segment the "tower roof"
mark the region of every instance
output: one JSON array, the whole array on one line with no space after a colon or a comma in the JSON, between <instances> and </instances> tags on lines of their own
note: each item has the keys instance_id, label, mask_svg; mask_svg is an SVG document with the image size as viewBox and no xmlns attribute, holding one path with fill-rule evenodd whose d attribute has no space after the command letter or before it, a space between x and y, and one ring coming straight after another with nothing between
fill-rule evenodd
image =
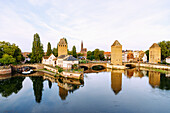
<instances>
[{"instance_id":1,"label":"tower roof","mask_svg":"<svg viewBox=\"0 0 170 113\"><path fill-rule=\"evenodd\" d=\"M121 46L121 45L118 41L117 39L113 44L112 46Z\"/></svg>"},{"instance_id":2,"label":"tower roof","mask_svg":"<svg viewBox=\"0 0 170 113\"><path fill-rule=\"evenodd\" d=\"M58 44L61 45L67 45L67 44L64 38L60 39L60 40Z\"/></svg>"},{"instance_id":3,"label":"tower roof","mask_svg":"<svg viewBox=\"0 0 170 113\"><path fill-rule=\"evenodd\" d=\"M160 46L156 43L155 43L149 48L153 48L158 47Z\"/></svg>"}]
</instances>

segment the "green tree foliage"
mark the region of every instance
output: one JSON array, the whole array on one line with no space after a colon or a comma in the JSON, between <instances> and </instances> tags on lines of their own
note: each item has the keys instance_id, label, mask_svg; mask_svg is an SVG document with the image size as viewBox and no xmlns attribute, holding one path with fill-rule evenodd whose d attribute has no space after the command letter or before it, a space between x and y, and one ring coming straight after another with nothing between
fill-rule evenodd
<instances>
[{"instance_id":1,"label":"green tree foliage","mask_svg":"<svg viewBox=\"0 0 170 113\"><path fill-rule=\"evenodd\" d=\"M69 51L68 49L68 55L72 55L72 51Z\"/></svg>"},{"instance_id":2,"label":"green tree foliage","mask_svg":"<svg viewBox=\"0 0 170 113\"><path fill-rule=\"evenodd\" d=\"M4 54L2 58L0 59L0 63L8 65L11 64L15 63L16 59L11 56L12 55Z\"/></svg>"},{"instance_id":3,"label":"green tree foliage","mask_svg":"<svg viewBox=\"0 0 170 113\"><path fill-rule=\"evenodd\" d=\"M9 42L2 41L4 42L0 42L0 60L3 56L3 59L1 60L2 62L5 56L6 59L8 54L8 58L10 55L10 58L14 58L15 60L16 61L12 63L19 63L24 60L24 58L19 47L14 44L10 44ZM7 63L8 65L8 62Z\"/></svg>"},{"instance_id":4,"label":"green tree foliage","mask_svg":"<svg viewBox=\"0 0 170 113\"><path fill-rule=\"evenodd\" d=\"M100 60L100 55L99 57L100 53L99 49L95 49L94 52L94 56L95 60Z\"/></svg>"},{"instance_id":5,"label":"green tree foliage","mask_svg":"<svg viewBox=\"0 0 170 113\"><path fill-rule=\"evenodd\" d=\"M47 50L47 54L45 55L50 56L52 52L51 47L50 41L49 43L48 41Z\"/></svg>"},{"instance_id":6,"label":"green tree foliage","mask_svg":"<svg viewBox=\"0 0 170 113\"><path fill-rule=\"evenodd\" d=\"M170 56L170 41L162 41L157 44L161 47L161 60L163 60L167 57Z\"/></svg>"},{"instance_id":7,"label":"green tree foliage","mask_svg":"<svg viewBox=\"0 0 170 113\"><path fill-rule=\"evenodd\" d=\"M149 50L146 50L145 53L147 57L148 62L149 60Z\"/></svg>"},{"instance_id":8,"label":"green tree foliage","mask_svg":"<svg viewBox=\"0 0 170 113\"><path fill-rule=\"evenodd\" d=\"M78 53L77 56L79 57L80 56L84 56L84 54L80 53Z\"/></svg>"},{"instance_id":9,"label":"green tree foliage","mask_svg":"<svg viewBox=\"0 0 170 113\"><path fill-rule=\"evenodd\" d=\"M105 59L104 56L104 51L100 50L100 55L99 53L100 60L104 60Z\"/></svg>"},{"instance_id":10,"label":"green tree foliage","mask_svg":"<svg viewBox=\"0 0 170 113\"><path fill-rule=\"evenodd\" d=\"M32 50L31 62L34 63L40 63L44 54L43 45L41 44L39 35L37 34L38 33L34 34L34 39L33 43Z\"/></svg>"},{"instance_id":11,"label":"green tree foliage","mask_svg":"<svg viewBox=\"0 0 170 113\"><path fill-rule=\"evenodd\" d=\"M93 59L98 60L104 60L105 59L104 56L104 51L102 50L96 49L93 51L88 51L87 54L87 59L91 60L95 60Z\"/></svg>"},{"instance_id":12,"label":"green tree foliage","mask_svg":"<svg viewBox=\"0 0 170 113\"><path fill-rule=\"evenodd\" d=\"M92 60L94 59L94 54L90 51L88 51L87 54L87 59Z\"/></svg>"},{"instance_id":13,"label":"green tree foliage","mask_svg":"<svg viewBox=\"0 0 170 113\"><path fill-rule=\"evenodd\" d=\"M53 48L52 52L56 58L57 56L58 58L58 45L57 48Z\"/></svg>"},{"instance_id":14,"label":"green tree foliage","mask_svg":"<svg viewBox=\"0 0 170 113\"><path fill-rule=\"evenodd\" d=\"M73 45L72 52L73 57L77 58L77 56L76 47L74 46Z\"/></svg>"}]
</instances>

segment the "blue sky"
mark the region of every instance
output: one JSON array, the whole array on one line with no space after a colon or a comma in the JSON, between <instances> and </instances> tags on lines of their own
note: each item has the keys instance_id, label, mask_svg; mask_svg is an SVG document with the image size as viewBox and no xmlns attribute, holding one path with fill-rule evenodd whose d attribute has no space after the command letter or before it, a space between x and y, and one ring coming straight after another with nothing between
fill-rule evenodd
<instances>
[{"instance_id":1,"label":"blue sky","mask_svg":"<svg viewBox=\"0 0 170 113\"><path fill-rule=\"evenodd\" d=\"M140 50L147 50L153 43L161 41L170 39L170 0L0 0L0 41L7 41L11 43L15 43L24 51L31 51L32 46L33 36L36 33L38 33L44 46L45 52L47 48L47 43L50 42L52 47L56 47L59 39L63 37L67 38L69 45L69 50L71 50L73 45L77 46L77 51L80 51L81 43L83 39L84 45L88 50L93 50L97 48L107 51L111 50L111 46L115 40L119 40L119 42L123 45L123 49Z\"/></svg>"}]
</instances>

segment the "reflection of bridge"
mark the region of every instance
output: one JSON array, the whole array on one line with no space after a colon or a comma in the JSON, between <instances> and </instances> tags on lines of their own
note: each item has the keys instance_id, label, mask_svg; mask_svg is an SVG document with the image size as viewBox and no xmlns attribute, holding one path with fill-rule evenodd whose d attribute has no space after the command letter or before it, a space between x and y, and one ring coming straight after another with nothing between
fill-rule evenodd
<instances>
[{"instance_id":1,"label":"reflection of bridge","mask_svg":"<svg viewBox=\"0 0 170 113\"><path fill-rule=\"evenodd\" d=\"M94 63L96 62L92 63L83 63L78 65L81 67L87 67L88 69L92 69L92 67L97 66L103 66L105 69L107 67L107 63L102 63L104 62L98 63Z\"/></svg>"},{"instance_id":2,"label":"reflection of bridge","mask_svg":"<svg viewBox=\"0 0 170 113\"><path fill-rule=\"evenodd\" d=\"M106 68L101 70L96 70L90 69L83 71L86 73L93 73L106 72L108 70Z\"/></svg>"}]
</instances>

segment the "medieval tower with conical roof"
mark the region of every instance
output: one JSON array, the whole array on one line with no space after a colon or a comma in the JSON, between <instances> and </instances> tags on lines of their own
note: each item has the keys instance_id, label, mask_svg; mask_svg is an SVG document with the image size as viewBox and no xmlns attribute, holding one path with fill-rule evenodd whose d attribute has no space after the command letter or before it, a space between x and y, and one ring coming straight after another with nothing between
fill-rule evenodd
<instances>
[{"instance_id":1,"label":"medieval tower with conical roof","mask_svg":"<svg viewBox=\"0 0 170 113\"><path fill-rule=\"evenodd\" d=\"M111 63L114 65L122 65L122 45L116 40L111 47Z\"/></svg>"},{"instance_id":2,"label":"medieval tower with conical roof","mask_svg":"<svg viewBox=\"0 0 170 113\"><path fill-rule=\"evenodd\" d=\"M67 43L65 39L64 38L60 39L60 40L58 44L58 57L62 55L67 55L68 54L67 49Z\"/></svg>"},{"instance_id":3,"label":"medieval tower with conical roof","mask_svg":"<svg viewBox=\"0 0 170 113\"><path fill-rule=\"evenodd\" d=\"M156 63L161 62L161 49L158 44L154 43L149 49L149 63Z\"/></svg>"}]
</instances>

